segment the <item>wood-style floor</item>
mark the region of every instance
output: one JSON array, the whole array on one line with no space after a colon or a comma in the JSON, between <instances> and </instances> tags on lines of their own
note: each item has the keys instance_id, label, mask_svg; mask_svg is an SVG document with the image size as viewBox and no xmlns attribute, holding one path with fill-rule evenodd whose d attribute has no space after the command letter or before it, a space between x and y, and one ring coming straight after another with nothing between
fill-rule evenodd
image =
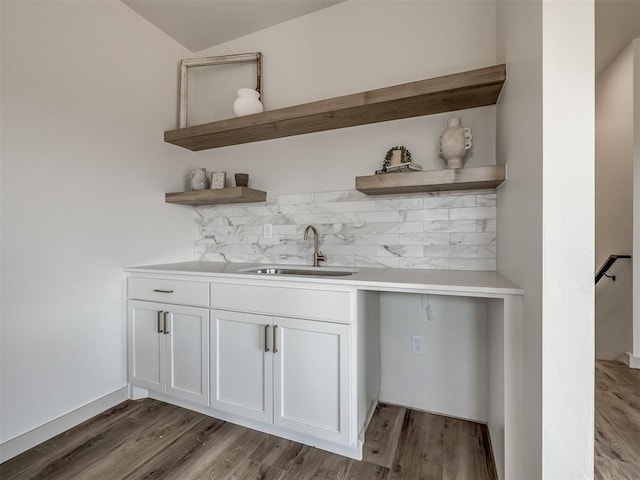
<instances>
[{"instance_id":1,"label":"wood-style floor","mask_svg":"<svg viewBox=\"0 0 640 480\"><path fill-rule=\"evenodd\" d=\"M1 480L26 479L154 479L312 480L438 479L479 480L496 478L486 426L392 406L379 405L366 434L364 460L360 462L234 425L157 401L147 399L126 402L0 465ZM598 361L596 365L595 476L597 480L640 480L640 371L630 369L617 362Z\"/></svg>"},{"instance_id":2,"label":"wood-style floor","mask_svg":"<svg viewBox=\"0 0 640 480\"><path fill-rule=\"evenodd\" d=\"M364 461L358 461L211 418L204 415L149 399L126 402L0 465L1 480L28 479L154 479L313 480L372 480L379 479L430 480L492 480L497 479L491 453L486 426L464 421L393 406L379 405L366 434Z\"/></svg>"},{"instance_id":3,"label":"wood-style floor","mask_svg":"<svg viewBox=\"0 0 640 480\"><path fill-rule=\"evenodd\" d=\"M631 369L619 362L596 361L595 409L595 480L640 480L640 370Z\"/></svg>"}]
</instances>

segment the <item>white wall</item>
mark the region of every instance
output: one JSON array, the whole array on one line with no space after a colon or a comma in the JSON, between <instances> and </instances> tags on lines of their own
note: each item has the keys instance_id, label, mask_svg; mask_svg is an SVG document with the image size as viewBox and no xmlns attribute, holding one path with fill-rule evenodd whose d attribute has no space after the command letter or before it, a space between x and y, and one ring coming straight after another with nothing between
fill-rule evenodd
<instances>
[{"instance_id":1,"label":"white wall","mask_svg":"<svg viewBox=\"0 0 640 480\"><path fill-rule=\"evenodd\" d=\"M632 254L633 245L633 146L634 142L633 99L633 44L629 44L596 79L596 143L596 203L595 268L599 268L611 254ZM603 277L596 286L596 358L615 359L625 352L631 351L633 334L632 317L632 261L620 259L607 274L617 276L617 282Z\"/></svg>"},{"instance_id":2,"label":"white wall","mask_svg":"<svg viewBox=\"0 0 640 480\"><path fill-rule=\"evenodd\" d=\"M273 109L403 83L495 64L495 2L456 1L442 0L425 2L407 1L379 2L349 1L195 54L201 56L260 51L264 54L264 88L266 109ZM371 174L381 166L386 150L394 145L404 145L410 149L415 161L430 169L443 168L444 164L436 155L436 143L452 113L448 113L249 144L222 148L196 153L196 160L209 169L232 173L245 171L251 175L251 184L274 195L305 192L319 192L354 189L354 176ZM464 125L473 128L474 146L466 165L495 164L495 106L460 112ZM229 107L235 98L233 91L245 84L228 86L224 75L217 76L213 68L210 79L211 85L227 90ZM206 105L202 107L211 108L214 119L219 107Z\"/></svg>"},{"instance_id":3,"label":"white wall","mask_svg":"<svg viewBox=\"0 0 640 480\"><path fill-rule=\"evenodd\" d=\"M594 165L593 136L594 2L498 2L498 58L508 61L508 81L498 108L498 162L509 164L508 180L498 193L498 270L524 288L523 408L526 414L521 427L523 434L517 477L526 478L590 478L593 474L593 260Z\"/></svg>"},{"instance_id":4,"label":"white wall","mask_svg":"<svg viewBox=\"0 0 640 480\"><path fill-rule=\"evenodd\" d=\"M176 125L177 61L189 53L119 2L1 1L2 129L1 224L2 236L1 441L7 441L126 385L126 350L122 297L121 268L127 265L182 260L192 255L192 209L164 204L163 192L181 189L193 155L162 143L162 132Z\"/></svg>"},{"instance_id":5,"label":"white wall","mask_svg":"<svg viewBox=\"0 0 640 480\"><path fill-rule=\"evenodd\" d=\"M381 378L380 401L487 423L489 378L488 365L487 299L425 295L384 293L380 295L381 305ZM424 337L424 355L412 354L411 341L414 335ZM427 317L426 306L431 304L432 320Z\"/></svg>"},{"instance_id":6,"label":"white wall","mask_svg":"<svg viewBox=\"0 0 640 480\"><path fill-rule=\"evenodd\" d=\"M541 347L542 342L541 319L542 285L542 143L542 3L538 2L498 2L497 17L497 60L507 62L507 79L498 105L497 118L497 162L508 164L508 179L498 191L497 214L499 220L497 234L498 244L497 270L524 289L523 362L523 411L527 412L518 428L523 437L515 449L521 463L515 468L519 478L542 478L541 387Z\"/></svg>"},{"instance_id":7,"label":"white wall","mask_svg":"<svg viewBox=\"0 0 640 480\"><path fill-rule=\"evenodd\" d=\"M594 1L578 2L543 2L543 11L543 309L542 313L543 431L543 478L589 478L593 477L594 433L594 265L595 153L594 146L595 109L594 46Z\"/></svg>"}]
</instances>

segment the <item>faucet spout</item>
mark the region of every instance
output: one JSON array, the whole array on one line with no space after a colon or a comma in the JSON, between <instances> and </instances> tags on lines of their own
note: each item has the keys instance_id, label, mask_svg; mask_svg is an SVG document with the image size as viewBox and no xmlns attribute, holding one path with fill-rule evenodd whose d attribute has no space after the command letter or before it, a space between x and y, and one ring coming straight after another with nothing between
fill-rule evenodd
<instances>
[{"instance_id":1,"label":"faucet spout","mask_svg":"<svg viewBox=\"0 0 640 480\"><path fill-rule=\"evenodd\" d=\"M316 228L312 225L308 225L305 229L304 234L304 240L307 241L310 230L314 235L314 259L313 266L317 268L320 261L325 261L325 256L319 251L318 240L318 233Z\"/></svg>"}]
</instances>

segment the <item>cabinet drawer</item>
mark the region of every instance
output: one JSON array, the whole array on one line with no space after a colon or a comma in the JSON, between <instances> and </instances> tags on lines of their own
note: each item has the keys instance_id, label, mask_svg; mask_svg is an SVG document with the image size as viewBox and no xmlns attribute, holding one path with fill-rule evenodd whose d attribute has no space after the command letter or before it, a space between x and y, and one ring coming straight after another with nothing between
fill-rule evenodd
<instances>
[{"instance_id":1,"label":"cabinet drawer","mask_svg":"<svg viewBox=\"0 0 640 480\"><path fill-rule=\"evenodd\" d=\"M300 288L217 283L211 283L211 306L215 308L284 316L333 321L343 323L350 323L350 317L351 293L347 291L337 291Z\"/></svg>"},{"instance_id":2,"label":"cabinet drawer","mask_svg":"<svg viewBox=\"0 0 640 480\"><path fill-rule=\"evenodd\" d=\"M128 279L127 290L128 298L135 299L156 301L166 303L200 306L209 306L209 284L205 282L200 282L173 280L150 278L139 278L135 277Z\"/></svg>"}]
</instances>

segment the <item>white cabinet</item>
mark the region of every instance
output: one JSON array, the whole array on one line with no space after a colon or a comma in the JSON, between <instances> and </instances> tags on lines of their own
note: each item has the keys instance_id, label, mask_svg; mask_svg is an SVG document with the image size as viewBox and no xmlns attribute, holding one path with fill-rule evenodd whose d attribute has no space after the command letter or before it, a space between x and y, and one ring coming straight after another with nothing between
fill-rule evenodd
<instances>
[{"instance_id":1,"label":"white cabinet","mask_svg":"<svg viewBox=\"0 0 640 480\"><path fill-rule=\"evenodd\" d=\"M131 384L197 403L207 405L209 396L209 309L142 301L128 300L129 357L129 375Z\"/></svg>"},{"instance_id":2,"label":"white cabinet","mask_svg":"<svg viewBox=\"0 0 640 480\"><path fill-rule=\"evenodd\" d=\"M275 343L273 356L274 364L274 424L322 439L338 443L348 444L350 440L351 400L350 386L351 382L351 370L350 325L290 318L274 318Z\"/></svg>"},{"instance_id":3,"label":"white cabinet","mask_svg":"<svg viewBox=\"0 0 640 480\"><path fill-rule=\"evenodd\" d=\"M230 277L218 278L194 275L144 272L127 276L129 384L153 391L155 398L193 408L219 418L355 458L361 458L363 431L368 414L375 405L377 390L368 395L367 383L358 366L368 364L368 357L364 356L364 317L358 307L361 294L353 287L330 283ZM374 326L375 314L366 323ZM370 342L375 350L378 342Z\"/></svg>"},{"instance_id":4,"label":"white cabinet","mask_svg":"<svg viewBox=\"0 0 640 480\"><path fill-rule=\"evenodd\" d=\"M271 424L273 399L272 390L272 357L269 344L269 330L272 317L259 315L225 311L211 310L211 339L211 406L216 409Z\"/></svg>"},{"instance_id":5,"label":"white cabinet","mask_svg":"<svg viewBox=\"0 0 640 480\"><path fill-rule=\"evenodd\" d=\"M352 441L351 428L351 364L350 325L219 310L211 310L211 341L212 348L211 365L212 379L211 406L216 409L278 426L316 438L346 445Z\"/></svg>"}]
</instances>

